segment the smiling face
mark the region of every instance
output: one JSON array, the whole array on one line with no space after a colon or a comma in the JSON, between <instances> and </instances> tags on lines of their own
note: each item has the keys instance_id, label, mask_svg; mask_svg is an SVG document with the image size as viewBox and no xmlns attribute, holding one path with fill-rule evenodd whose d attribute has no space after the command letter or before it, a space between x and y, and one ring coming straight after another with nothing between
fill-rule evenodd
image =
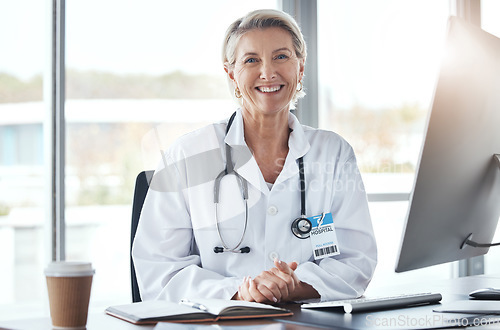
<instances>
[{"instance_id":1,"label":"smiling face","mask_svg":"<svg viewBox=\"0 0 500 330\"><path fill-rule=\"evenodd\" d=\"M285 110L289 110L291 101L296 91L298 82L302 80L304 68L304 60L296 57L291 36L286 30L276 27L262 29L256 29L246 32L240 39L236 48L236 61L233 67L226 68L229 77L242 94L242 103L244 110L257 114L271 114Z\"/></svg>"}]
</instances>

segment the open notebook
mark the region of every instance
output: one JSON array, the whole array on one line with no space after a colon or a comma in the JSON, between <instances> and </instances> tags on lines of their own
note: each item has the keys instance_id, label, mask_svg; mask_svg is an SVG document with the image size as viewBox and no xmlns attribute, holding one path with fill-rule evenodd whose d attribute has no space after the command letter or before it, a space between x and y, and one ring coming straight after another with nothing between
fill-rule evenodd
<instances>
[{"instance_id":1,"label":"open notebook","mask_svg":"<svg viewBox=\"0 0 500 330\"><path fill-rule=\"evenodd\" d=\"M199 322L216 321L224 319L238 319L288 316L294 314L289 310L264 304L243 301L239 301L215 299L197 299L189 301L184 300L182 303L176 303L158 300L141 302L129 304L108 307L105 311L108 314L134 324L153 324L161 321L184 322Z\"/></svg>"}]
</instances>

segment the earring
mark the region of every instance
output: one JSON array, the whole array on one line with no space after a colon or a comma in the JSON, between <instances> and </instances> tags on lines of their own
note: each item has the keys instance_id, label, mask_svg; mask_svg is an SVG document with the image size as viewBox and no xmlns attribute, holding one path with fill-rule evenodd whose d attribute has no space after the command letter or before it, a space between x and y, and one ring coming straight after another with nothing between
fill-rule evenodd
<instances>
[{"instance_id":1,"label":"earring","mask_svg":"<svg viewBox=\"0 0 500 330\"><path fill-rule=\"evenodd\" d=\"M240 97L241 99L242 95L238 87L236 87L234 91L234 93L235 97L239 99Z\"/></svg>"},{"instance_id":2,"label":"earring","mask_svg":"<svg viewBox=\"0 0 500 330\"><path fill-rule=\"evenodd\" d=\"M303 85L301 81L299 81L296 91L298 92L302 91L303 87ZM300 85L300 89L299 87Z\"/></svg>"}]
</instances>

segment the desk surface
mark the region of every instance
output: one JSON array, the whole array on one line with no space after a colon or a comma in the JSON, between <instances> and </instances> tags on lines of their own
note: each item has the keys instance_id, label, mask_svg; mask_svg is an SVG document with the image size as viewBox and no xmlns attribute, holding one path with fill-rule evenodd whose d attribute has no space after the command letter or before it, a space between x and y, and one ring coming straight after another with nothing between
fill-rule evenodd
<instances>
[{"instance_id":1,"label":"desk surface","mask_svg":"<svg viewBox=\"0 0 500 330\"><path fill-rule=\"evenodd\" d=\"M163 323L153 326L137 326L102 313L91 313L88 318L87 329L92 330L103 329L107 330L112 329L169 329L178 330L231 329L248 330L252 329L273 330L320 329L406 329L442 327L446 325L445 320L459 319L461 323L455 323L455 325L466 325L463 318L472 316L465 314L437 313L432 311L437 305L431 305L377 312L352 314L314 310L301 310L299 304L285 305L294 312L294 316L271 320L250 320L226 321L209 324L185 324ZM423 292L440 292L443 297L442 304L460 300L468 300L468 293L479 288L490 287L500 287L500 276L481 275L447 280L430 283L416 283L415 285L372 290L372 295L383 296ZM51 329L50 319L44 318L42 319L30 319L0 322L0 328L15 329ZM491 324L481 316L476 317L486 325L479 327L483 329L500 329L500 323ZM469 319L468 324L472 325L473 319Z\"/></svg>"},{"instance_id":2,"label":"desk surface","mask_svg":"<svg viewBox=\"0 0 500 330\"><path fill-rule=\"evenodd\" d=\"M220 321L216 323L196 323L186 324L166 322L162 322L157 325L134 325L103 313L90 313L88 318L87 325L87 330L145 330L149 329L162 330L207 330L214 329L221 330L225 329L230 330L260 330L310 330L325 329L321 327L308 326L304 324L285 323L270 319L226 321ZM0 329L33 330L41 330L52 329L50 318L37 318L35 319L30 319L7 321L0 322ZM296 309L300 311L299 304Z\"/></svg>"}]
</instances>

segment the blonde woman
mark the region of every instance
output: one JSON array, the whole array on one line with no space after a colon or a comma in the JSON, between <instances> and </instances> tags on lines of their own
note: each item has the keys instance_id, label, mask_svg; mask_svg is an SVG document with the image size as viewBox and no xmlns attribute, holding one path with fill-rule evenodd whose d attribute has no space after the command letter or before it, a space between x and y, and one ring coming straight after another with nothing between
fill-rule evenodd
<instances>
[{"instance_id":1,"label":"blonde woman","mask_svg":"<svg viewBox=\"0 0 500 330\"><path fill-rule=\"evenodd\" d=\"M288 14L275 10L257 10L234 22L227 31L223 49L223 63L232 91L240 106L230 118L183 136L165 152L165 160L156 171L144 205L133 248L133 254L142 300L163 299L174 301L197 297L246 300L267 303L354 298L362 295L372 277L376 264L376 246L365 191L351 146L335 133L302 126L290 111L297 99L305 95L302 82L306 60L306 45L297 23Z\"/></svg>"}]
</instances>

